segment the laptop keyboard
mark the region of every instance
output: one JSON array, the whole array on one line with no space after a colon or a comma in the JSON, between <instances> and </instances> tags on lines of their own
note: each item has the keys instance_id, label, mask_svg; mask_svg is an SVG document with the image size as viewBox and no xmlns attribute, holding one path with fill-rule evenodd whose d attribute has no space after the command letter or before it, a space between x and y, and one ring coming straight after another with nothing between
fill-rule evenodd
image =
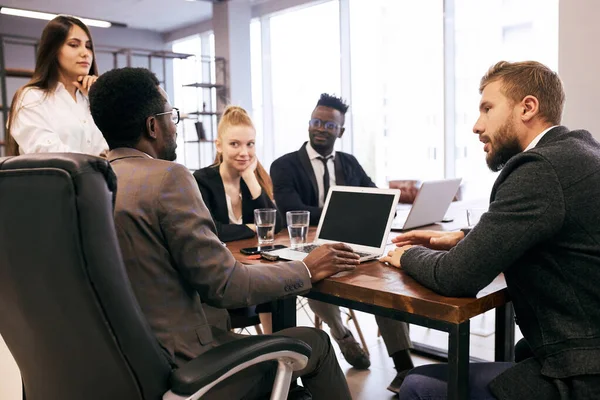
<instances>
[{"instance_id":1,"label":"laptop keyboard","mask_svg":"<svg viewBox=\"0 0 600 400\"><path fill-rule=\"evenodd\" d=\"M309 253L318 247L320 247L318 245L310 244L311 245L307 245L293 249L305 253ZM354 251L354 253L359 255L360 257L364 257L373 256L373 254L361 252L358 252Z\"/></svg>"}]
</instances>

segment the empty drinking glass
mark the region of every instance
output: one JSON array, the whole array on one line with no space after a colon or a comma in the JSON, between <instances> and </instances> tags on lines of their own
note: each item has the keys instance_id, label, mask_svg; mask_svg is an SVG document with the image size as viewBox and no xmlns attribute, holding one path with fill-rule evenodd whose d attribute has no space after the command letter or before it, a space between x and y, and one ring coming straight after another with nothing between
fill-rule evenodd
<instances>
[{"instance_id":1,"label":"empty drinking glass","mask_svg":"<svg viewBox=\"0 0 600 400\"><path fill-rule=\"evenodd\" d=\"M276 209L268 208L263 209L255 209L254 213L256 229L258 240L258 246L269 245L273 244L274 240L274 236L276 217Z\"/></svg>"},{"instance_id":2,"label":"empty drinking glass","mask_svg":"<svg viewBox=\"0 0 600 400\"><path fill-rule=\"evenodd\" d=\"M309 226L310 212L308 211L288 211L286 214L287 223L291 246L292 249L299 247L307 243L307 235Z\"/></svg>"}]
</instances>

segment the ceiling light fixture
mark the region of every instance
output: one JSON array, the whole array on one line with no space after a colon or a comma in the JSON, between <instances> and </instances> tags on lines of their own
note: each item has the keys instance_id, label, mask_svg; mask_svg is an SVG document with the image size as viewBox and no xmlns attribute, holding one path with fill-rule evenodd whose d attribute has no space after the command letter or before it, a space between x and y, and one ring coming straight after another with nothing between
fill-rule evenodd
<instances>
[{"instance_id":1,"label":"ceiling light fixture","mask_svg":"<svg viewBox=\"0 0 600 400\"><path fill-rule=\"evenodd\" d=\"M0 14L24 17L38 19L47 20L51 20L58 16L58 14L47 13L6 7L0 7ZM89 26L99 27L104 28L109 28L112 26L116 26L125 27L125 24L112 23L107 21L92 19L78 17L74 16L79 19L85 24Z\"/></svg>"}]
</instances>

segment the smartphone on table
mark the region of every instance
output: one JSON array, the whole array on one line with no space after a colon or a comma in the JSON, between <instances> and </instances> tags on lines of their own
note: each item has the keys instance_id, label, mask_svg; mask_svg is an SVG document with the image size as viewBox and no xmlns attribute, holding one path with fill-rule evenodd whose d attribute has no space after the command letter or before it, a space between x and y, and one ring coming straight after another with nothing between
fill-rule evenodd
<instances>
[{"instance_id":1,"label":"smartphone on table","mask_svg":"<svg viewBox=\"0 0 600 400\"><path fill-rule=\"evenodd\" d=\"M258 247L253 247L243 248L239 251L243 254L248 255L254 255L261 254L261 252L266 251L271 251L279 249L285 248L288 246L277 244L275 245L266 246Z\"/></svg>"}]
</instances>

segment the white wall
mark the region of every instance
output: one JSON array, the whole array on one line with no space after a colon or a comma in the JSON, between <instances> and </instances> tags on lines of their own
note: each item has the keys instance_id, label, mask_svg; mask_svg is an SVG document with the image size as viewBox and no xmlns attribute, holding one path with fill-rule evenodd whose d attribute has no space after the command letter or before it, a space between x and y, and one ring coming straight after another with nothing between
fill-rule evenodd
<instances>
[{"instance_id":1,"label":"white wall","mask_svg":"<svg viewBox=\"0 0 600 400\"><path fill-rule=\"evenodd\" d=\"M599 111L600 103L599 97L600 91L600 53L594 45L600 38L600 25L597 20L600 13L600 3L596 0L561 0L559 4L559 63L558 72L563 81L566 94L566 104L562 123L572 129L585 129L590 131L596 139L600 139L600 115Z\"/></svg>"},{"instance_id":2,"label":"white wall","mask_svg":"<svg viewBox=\"0 0 600 400\"><path fill-rule=\"evenodd\" d=\"M249 0L240 0L242 1L216 3L213 7L213 27L215 38L215 55L227 59L227 81L229 93L229 103L240 106L247 110L252 110L251 75L250 36L251 5ZM218 110L223 105L218 105Z\"/></svg>"}]
</instances>

